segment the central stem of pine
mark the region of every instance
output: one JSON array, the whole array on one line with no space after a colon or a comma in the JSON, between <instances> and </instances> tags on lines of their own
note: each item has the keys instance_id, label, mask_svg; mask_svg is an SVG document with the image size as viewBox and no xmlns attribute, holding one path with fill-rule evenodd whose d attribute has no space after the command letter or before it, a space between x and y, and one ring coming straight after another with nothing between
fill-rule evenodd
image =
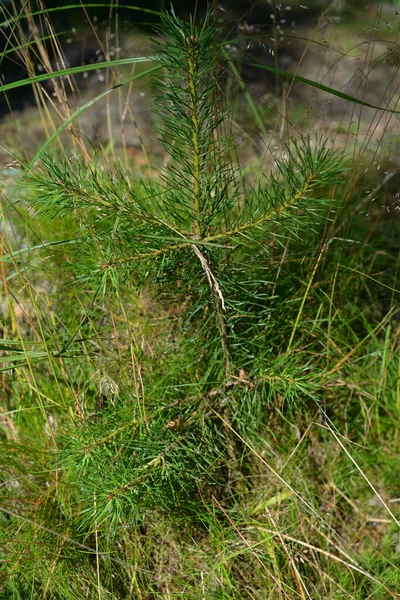
<instances>
[{"instance_id":1,"label":"central stem of pine","mask_svg":"<svg viewBox=\"0 0 400 600\"><path fill-rule=\"evenodd\" d=\"M231 375L231 370L229 350L227 327L225 317L225 301L219 284L210 267L208 260L197 246L193 245L192 247L194 252L198 258L207 277L210 288L213 301L217 312L218 322L218 328L222 351L224 357L225 371L225 375L228 379Z\"/></svg>"},{"instance_id":2,"label":"central stem of pine","mask_svg":"<svg viewBox=\"0 0 400 600\"><path fill-rule=\"evenodd\" d=\"M193 201L194 215L193 232L197 240L202 239L203 233L201 225L201 172L200 141L200 119L198 101L198 94L196 78L197 66L197 52L195 36L192 34L189 39L188 56L188 61L190 101L192 132L193 176ZM216 279L211 270L207 260L204 255L196 245L192 245L193 249L201 264L206 274L210 287L212 298L217 312L219 333L225 366L225 374L227 378L231 374L226 321L224 313L225 309L224 301L220 287Z\"/></svg>"},{"instance_id":3,"label":"central stem of pine","mask_svg":"<svg viewBox=\"0 0 400 600\"><path fill-rule=\"evenodd\" d=\"M189 85L191 105L192 135L193 171L193 195L194 217L194 233L199 240L202 234L200 225L201 219L200 184L200 151L199 130L198 97L196 83L195 79L196 75L196 42L193 34L190 39L188 55L189 69Z\"/></svg>"}]
</instances>

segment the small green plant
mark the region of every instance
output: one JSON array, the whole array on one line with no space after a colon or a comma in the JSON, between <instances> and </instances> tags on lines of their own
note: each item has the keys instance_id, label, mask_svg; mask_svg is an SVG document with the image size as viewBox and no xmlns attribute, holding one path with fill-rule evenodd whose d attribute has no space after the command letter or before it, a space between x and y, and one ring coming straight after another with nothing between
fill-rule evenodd
<instances>
[{"instance_id":1,"label":"small green plant","mask_svg":"<svg viewBox=\"0 0 400 600\"><path fill-rule=\"evenodd\" d=\"M227 471L224 454L239 462L242 449L232 438L231 424L243 431L249 423L256 431L265 403L282 393L286 402L296 404L309 397L316 398L315 385L289 353L282 358L283 347L276 347L274 314L281 310L279 294L272 294L272 285L285 239L301 240L305 230L318 227L331 203L330 188L339 183L345 167L340 152L330 150L321 139L293 140L269 177L254 189L240 179L238 167L232 161L234 142L220 84L222 65L217 24L208 16L200 27L180 21L173 13L162 18L162 30L168 39L158 46L157 59L165 71L156 81L155 113L159 120L160 141L169 159L157 178L133 182L121 169L111 170L99 161L89 162L76 155L61 162L46 159L44 173L33 178L39 212L60 218L73 213L79 226L77 254L70 259L81 285L95 290L95 295L120 294L128 285L151 290L156 302L178 306L177 360L169 359L167 372L154 365L153 382L160 376L170 391L167 402L160 397L157 383L134 408L128 395L113 407L104 408L98 416L86 420L60 450L59 463L65 472L62 482L75 492L79 508L75 513L80 528L91 533L103 529L116 536L127 519L141 520L146 510L156 509L196 514L196 505L210 486L223 486L234 493L233 475ZM189 384L193 388L189 396L182 393ZM74 339L65 339L65 347L71 348Z\"/></svg>"},{"instance_id":2,"label":"small green plant","mask_svg":"<svg viewBox=\"0 0 400 600\"><path fill-rule=\"evenodd\" d=\"M365 440L377 432L399 414L397 341L400 334L390 324L395 308L376 321L362 298L377 298L375 269L388 264L387 258L357 241L358 229L344 241L355 244L347 255L341 230L353 208L337 201L348 164L321 136L298 137L280 148L266 177L251 185L236 159L235 122L224 100L225 69L241 77L220 39L219 24L209 15L198 25L178 19L173 12L162 17L163 42L156 43L153 115L164 152L162 165L153 164L150 176L138 177L114 160L66 151L61 159L49 155L31 172L27 200L27 223L40 224L44 244L1 256L5 283L21 277L18 293L31 292L24 308L29 317L27 331L18 330L12 314L9 336L1 346L3 368L12 374L2 382L6 408L0 441L4 464L1 483L0 592L6 598L197 599L396 597L398 569L375 562L374 535L367 536L365 506L376 472ZM49 294L38 295L19 263L27 256L31 278L53 267L58 276ZM384 474L387 489L397 498L395 451L388 449ZM382 493L379 497L393 522L397 524L395 510ZM354 545L353 521L366 540ZM50 251L44 262L29 263L30 257ZM361 272L369 259L371 277L365 278ZM347 436L358 441L350 453ZM337 422L345 427L346 437L338 434ZM343 220L338 223L335 211L339 204ZM361 471L366 490L358 491ZM386 273L387 289L392 284L391 273Z\"/></svg>"},{"instance_id":3,"label":"small green plant","mask_svg":"<svg viewBox=\"0 0 400 600\"><path fill-rule=\"evenodd\" d=\"M40 211L57 217L74 212L79 221L81 230L80 254L85 253L86 261L78 260L74 266L81 284L94 286L99 292L118 291L128 282L136 287L151 286L164 298L181 306L183 341L189 337L196 350L201 378L205 372L209 379L226 380L241 369L250 369L252 378L260 375L261 363L265 364L263 353L260 361L254 346L269 345L268 326L273 298L269 297L272 277L284 239L301 237L303 231L318 227L332 201L329 190L339 182L346 167L340 152L328 148L322 139L294 139L285 150L285 158L275 160L275 171L254 189L241 180L238 169L231 160L234 143L219 81L222 65L217 26L208 16L201 27L182 22L172 14L163 18L163 30L169 40L162 44L156 58L164 68L165 76L156 80L155 114L159 117L160 142L168 156L167 165L154 181L132 182L121 170L109 171L99 163L82 163L79 157L66 158L63 164L47 159L45 175L34 180L34 185L40 196Z\"/></svg>"}]
</instances>

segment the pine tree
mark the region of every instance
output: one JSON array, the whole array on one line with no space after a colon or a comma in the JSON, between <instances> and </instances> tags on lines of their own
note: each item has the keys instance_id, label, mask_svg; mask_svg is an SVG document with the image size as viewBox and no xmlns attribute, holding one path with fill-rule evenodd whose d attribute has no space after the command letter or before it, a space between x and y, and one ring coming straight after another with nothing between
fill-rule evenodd
<instances>
[{"instance_id":1,"label":"pine tree","mask_svg":"<svg viewBox=\"0 0 400 600\"><path fill-rule=\"evenodd\" d=\"M154 106L161 144L169 158L160 177L134 184L120 169L111 170L98 160L91 163L75 156L60 162L47 158L45 175L35 178L34 184L39 193L39 210L57 217L73 212L80 225L78 255L73 263L81 286L93 286L97 293L119 293L127 285L152 288L163 301L180 305L181 319L178 359L164 381L173 390L185 371L196 380L202 391L183 398L181 392L162 403L149 392L146 420L123 407L104 411L100 420L88 421L65 447L61 460L72 486L82 481L87 482L77 490L83 523L90 529L104 522L115 532L126 514L140 515L143 507L167 508L189 506L195 490L226 480L226 447L231 462L236 452L228 431L231 422L238 428L256 424L265 401L281 392L287 399L313 395L313 387L297 367L284 358L272 356L274 322L271 293L277 250L288 237L300 239L303 231L311 228L323 217L330 201L324 192L339 181L345 167L340 153L329 149L322 140L294 139L270 176L253 188L243 183L232 160L234 141L221 87L223 64L218 27L209 14L201 26L179 20L173 12L163 17L161 30L166 39L158 44L156 59L163 68L163 75L157 79Z\"/></svg>"},{"instance_id":2,"label":"pine tree","mask_svg":"<svg viewBox=\"0 0 400 600\"><path fill-rule=\"evenodd\" d=\"M122 171L107 172L101 164L84 162L79 158L65 159L63 164L47 159L45 176L34 182L40 189L40 210L59 217L73 210L81 222L82 242L79 253L86 253L86 260L77 262L78 280L84 285L96 285L98 292L117 291L128 281L138 287L155 285L168 300L185 301L188 327L193 338L192 324L196 320L195 335L199 342L198 352L218 364L221 376L227 378L248 363L254 341L268 319L268 267L272 241L278 242L289 235L299 237L303 229L309 229L326 211L325 191L339 182L345 167L340 153L329 149L323 140L294 139L286 149L286 160L276 160L276 171L255 188L245 188L238 176L238 169L232 162L233 137L230 133L229 115L223 101L220 79L223 64L217 25L209 14L201 26L181 21L172 13L163 17L161 30L168 38L158 45L157 59L164 69L165 77L158 77L154 111L160 121L158 128L161 144L169 157L160 179L132 185Z\"/></svg>"}]
</instances>

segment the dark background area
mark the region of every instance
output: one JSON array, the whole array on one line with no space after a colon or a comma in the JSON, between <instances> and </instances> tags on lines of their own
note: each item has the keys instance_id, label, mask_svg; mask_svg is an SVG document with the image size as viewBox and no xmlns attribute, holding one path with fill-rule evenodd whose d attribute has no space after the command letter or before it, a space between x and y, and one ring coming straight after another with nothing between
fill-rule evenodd
<instances>
[{"instance_id":1,"label":"dark background area","mask_svg":"<svg viewBox=\"0 0 400 600\"><path fill-rule=\"evenodd\" d=\"M90 7L91 1L38 0L29 4L29 13L50 9L50 20L55 31L60 34L59 39L65 58L66 65L72 67L93 62L99 60L99 46L93 31L94 27L100 38L105 31L118 27L120 33L130 35L137 27L150 34L159 21L159 11L168 10L172 3L162 0L118 0L118 6ZM290 0L278 3L267 0L225 0L214 5L221 20L221 30L225 37L237 37L239 27L241 37L271 35L278 23L284 23L285 29L295 33L297 28L316 25L323 12L333 15L339 10L342 17L361 7L369 8L375 3L359 0L338 4L319 0L310 0L306 3ZM19 19L17 28L14 20L20 15L26 15L27 11L24 2L4 0L0 4L0 54L0 77L3 84L21 80L28 76L25 59L20 51L11 49L33 39L32 30L33 21L40 37L48 35L48 28L43 13ZM17 112L34 101L32 90L27 86L8 93L6 98L0 91L0 117L12 110ZM208 0L175 0L173 4L176 14L186 19L193 15L200 22L208 8L213 3ZM50 60L54 60L54 47L51 41L42 41ZM32 60L32 73L43 72L39 61ZM76 8L63 10L64 6L76 4Z\"/></svg>"}]
</instances>

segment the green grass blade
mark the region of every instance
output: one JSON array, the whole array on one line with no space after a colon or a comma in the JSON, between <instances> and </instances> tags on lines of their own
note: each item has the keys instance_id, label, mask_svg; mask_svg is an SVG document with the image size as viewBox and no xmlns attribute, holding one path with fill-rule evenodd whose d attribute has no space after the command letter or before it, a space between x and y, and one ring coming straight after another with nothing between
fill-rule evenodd
<instances>
[{"instance_id":1,"label":"green grass blade","mask_svg":"<svg viewBox=\"0 0 400 600\"><path fill-rule=\"evenodd\" d=\"M265 126L262 118L258 109L241 77L239 72L236 67L233 60L229 56L228 52L222 46L221 48L222 53L237 81L239 86L243 93L249 106L255 122L265 137L267 137L267 130Z\"/></svg>"},{"instance_id":2,"label":"green grass blade","mask_svg":"<svg viewBox=\"0 0 400 600\"><path fill-rule=\"evenodd\" d=\"M86 103L72 114L46 141L41 147L32 159L10 195L10 200L12 200L19 189L21 184L37 161L46 151L51 144L63 131L69 127L69 125L83 113L94 104L112 92L130 82L147 76L155 72L160 69L159 65L137 74L129 78L124 81L113 86L100 94Z\"/></svg>"},{"instance_id":3,"label":"green grass blade","mask_svg":"<svg viewBox=\"0 0 400 600\"><path fill-rule=\"evenodd\" d=\"M84 8L85 10L93 8L113 8L111 7L117 8L117 6L110 2L111 3L95 3L83 4L83 3L64 6L51 7L24 15L20 15L6 20L0 23L0 29L17 21L31 17L35 17L58 12L63 11L80 9ZM118 5L119 10L123 9L133 11L159 16L163 14L158 11L146 8L130 5Z\"/></svg>"},{"instance_id":4,"label":"green grass blade","mask_svg":"<svg viewBox=\"0 0 400 600\"><path fill-rule=\"evenodd\" d=\"M271 72L286 79L290 79L301 82L325 92L343 99L349 102L354 103L369 108L394 114L400 114L400 110L389 109L378 106L359 99L351 95L341 92L336 89L319 83L315 81L290 72L287 72L282 70L257 63L245 63L247 65Z\"/></svg>"},{"instance_id":5,"label":"green grass blade","mask_svg":"<svg viewBox=\"0 0 400 600\"><path fill-rule=\"evenodd\" d=\"M43 74L12 82L0 86L0 93L8 91L31 84L58 78L77 74L98 69L113 68L126 65L130 65L140 63L154 62L151 57L135 57L133 58L119 59L112 61L107 61L86 65L79 66Z\"/></svg>"}]
</instances>

